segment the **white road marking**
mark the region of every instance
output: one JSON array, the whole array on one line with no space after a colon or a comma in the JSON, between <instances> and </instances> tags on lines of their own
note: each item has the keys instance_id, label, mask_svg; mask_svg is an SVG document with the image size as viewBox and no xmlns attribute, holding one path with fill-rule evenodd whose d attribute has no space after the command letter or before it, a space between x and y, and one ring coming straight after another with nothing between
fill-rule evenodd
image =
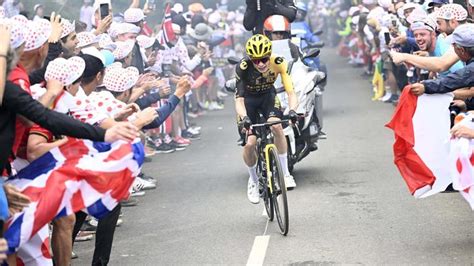
<instances>
[{"instance_id":1,"label":"white road marking","mask_svg":"<svg viewBox=\"0 0 474 266\"><path fill-rule=\"evenodd\" d=\"M264 205L263 208L262 216L264 216L268 217L265 207Z\"/></svg>"},{"instance_id":2,"label":"white road marking","mask_svg":"<svg viewBox=\"0 0 474 266\"><path fill-rule=\"evenodd\" d=\"M253 265L263 265L265 258L266 252L268 245L270 237L269 235L266 235L262 236L256 236L254 241L253 246L251 251L246 266Z\"/></svg>"}]
</instances>

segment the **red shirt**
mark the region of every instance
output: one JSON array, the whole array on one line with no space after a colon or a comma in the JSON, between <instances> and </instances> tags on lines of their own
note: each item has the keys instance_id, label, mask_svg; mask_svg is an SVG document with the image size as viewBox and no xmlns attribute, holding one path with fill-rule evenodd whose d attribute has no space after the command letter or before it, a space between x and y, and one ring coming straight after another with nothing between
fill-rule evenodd
<instances>
[{"instance_id":1,"label":"red shirt","mask_svg":"<svg viewBox=\"0 0 474 266\"><path fill-rule=\"evenodd\" d=\"M29 78L25 68L22 65L18 64L16 68L12 70L8 77L8 81L9 80L19 86L31 95L30 84ZM20 118L17 118L16 123L16 135L12 149L13 154L16 155L22 143L22 140L27 139L27 131L28 127L27 127L21 122Z\"/></svg>"}]
</instances>

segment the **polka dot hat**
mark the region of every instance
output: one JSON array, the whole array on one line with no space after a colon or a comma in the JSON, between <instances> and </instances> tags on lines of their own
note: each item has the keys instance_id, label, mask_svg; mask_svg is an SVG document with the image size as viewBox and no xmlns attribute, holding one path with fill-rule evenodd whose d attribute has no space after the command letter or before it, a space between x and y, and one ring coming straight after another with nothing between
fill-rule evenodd
<instances>
[{"instance_id":1,"label":"polka dot hat","mask_svg":"<svg viewBox=\"0 0 474 266\"><path fill-rule=\"evenodd\" d=\"M113 66L115 67L108 67L104 77L103 84L108 90L116 92L123 92L132 88L136 83L139 77L138 69L134 67L129 67L125 69L121 67Z\"/></svg>"},{"instance_id":2,"label":"polka dot hat","mask_svg":"<svg viewBox=\"0 0 474 266\"><path fill-rule=\"evenodd\" d=\"M49 63L46 69L45 76L46 81L53 80L58 81L62 83L66 86L70 85L80 77L81 77L84 71L85 67L85 62L81 57L75 56L68 59L61 58L57 58Z\"/></svg>"},{"instance_id":3,"label":"polka dot hat","mask_svg":"<svg viewBox=\"0 0 474 266\"><path fill-rule=\"evenodd\" d=\"M31 51L39 48L48 41L49 36L50 37L52 30L50 22L44 19L41 19L36 21L29 21L26 23L25 46L25 51Z\"/></svg>"},{"instance_id":4,"label":"polka dot hat","mask_svg":"<svg viewBox=\"0 0 474 266\"><path fill-rule=\"evenodd\" d=\"M468 13L466 9L462 6L458 4L446 4L441 7L437 12L437 18L448 20L450 20L454 19L458 21L463 21L467 19L468 15Z\"/></svg>"},{"instance_id":5,"label":"polka dot hat","mask_svg":"<svg viewBox=\"0 0 474 266\"><path fill-rule=\"evenodd\" d=\"M69 35L70 33L75 31L75 21L72 22L72 23L68 20L63 18L61 23L62 29L61 38L63 38Z\"/></svg>"},{"instance_id":6,"label":"polka dot hat","mask_svg":"<svg viewBox=\"0 0 474 266\"><path fill-rule=\"evenodd\" d=\"M134 41L127 41L121 42L123 41L118 41L114 43L118 46L116 48L113 52L113 54L115 58L115 60L121 60L125 58L132 52L134 45Z\"/></svg>"}]
</instances>

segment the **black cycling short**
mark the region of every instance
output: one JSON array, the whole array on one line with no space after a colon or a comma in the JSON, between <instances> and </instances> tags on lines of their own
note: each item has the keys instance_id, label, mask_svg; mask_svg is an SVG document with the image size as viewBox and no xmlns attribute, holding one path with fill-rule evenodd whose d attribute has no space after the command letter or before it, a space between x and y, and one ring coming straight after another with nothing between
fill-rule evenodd
<instances>
[{"instance_id":1,"label":"black cycling short","mask_svg":"<svg viewBox=\"0 0 474 266\"><path fill-rule=\"evenodd\" d=\"M246 95L244 98L244 102L247 114L247 115L251 120L253 124L260 122L262 122L257 120L260 112L264 117L265 121L272 117L277 117L281 119L283 115L283 113L281 109L281 105L279 100L276 96L275 92L270 92L265 94L253 95Z\"/></svg>"}]
</instances>

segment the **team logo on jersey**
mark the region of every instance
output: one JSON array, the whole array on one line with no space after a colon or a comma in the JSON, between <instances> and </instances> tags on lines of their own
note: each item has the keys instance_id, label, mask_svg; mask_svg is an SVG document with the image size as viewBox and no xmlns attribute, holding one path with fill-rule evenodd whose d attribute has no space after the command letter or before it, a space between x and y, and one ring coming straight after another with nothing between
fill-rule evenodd
<instances>
[{"instance_id":1,"label":"team logo on jersey","mask_svg":"<svg viewBox=\"0 0 474 266\"><path fill-rule=\"evenodd\" d=\"M248 67L248 63L245 61L241 61L240 65L240 69L242 70L246 70Z\"/></svg>"},{"instance_id":2,"label":"team logo on jersey","mask_svg":"<svg viewBox=\"0 0 474 266\"><path fill-rule=\"evenodd\" d=\"M282 62L284 61L283 57L276 57L275 59L275 63L278 64L284 63Z\"/></svg>"}]
</instances>

